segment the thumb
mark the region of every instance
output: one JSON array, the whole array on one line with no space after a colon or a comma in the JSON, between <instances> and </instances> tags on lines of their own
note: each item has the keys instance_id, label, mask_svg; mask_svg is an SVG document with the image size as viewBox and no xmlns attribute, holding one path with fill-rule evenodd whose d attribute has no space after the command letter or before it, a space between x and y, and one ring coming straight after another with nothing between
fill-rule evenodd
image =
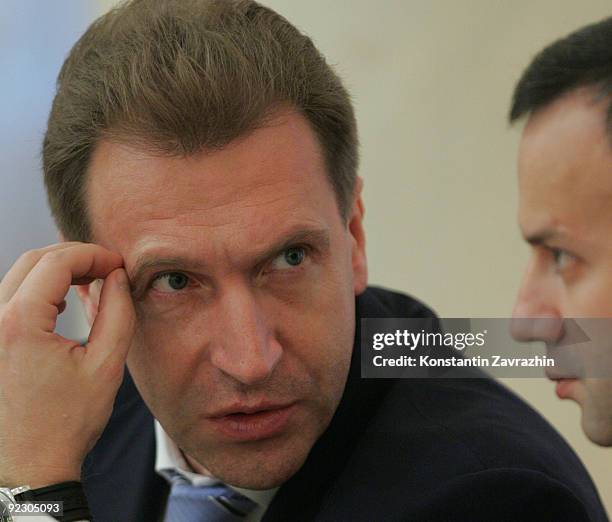
<instances>
[{"instance_id":1,"label":"thumb","mask_svg":"<svg viewBox=\"0 0 612 522\"><path fill-rule=\"evenodd\" d=\"M102 289L97 314L91 329L87 345L87 357L94 366L107 365L115 366L124 365L134 332L135 326L135 314L128 279L124 269L120 268L113 271L106 277Z\"/></svg>"}]
</instances>

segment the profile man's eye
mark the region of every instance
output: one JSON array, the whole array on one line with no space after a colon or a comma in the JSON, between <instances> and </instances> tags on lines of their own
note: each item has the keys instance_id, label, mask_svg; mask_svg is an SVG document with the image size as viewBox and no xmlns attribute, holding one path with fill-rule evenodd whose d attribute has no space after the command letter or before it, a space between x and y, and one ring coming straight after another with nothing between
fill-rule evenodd
<instances>
[{"instance_id":1,"label":"profile man's eye","mask_svg":"<svg viewBox=\"0 0 612 522\"><path fill-rule=\"evenodd\" d=\"M556 271L562 271L567 268L570 263L574 259L572 255L562 249L556 248L552 248L551 252L555 266Z\"/></svg>"},{"instance_id":2,"label":"profile man's eye","mask_svg":"<svg viewBox=\"0 0 612 522\"><path fill-rule=\"evenodd\" d=\"M169 293L175 291L179 291L185 288L189 284L189 279L186 275L179 272L172 272L170 273L162 274L155 279L152 285L153 288L161 292Z\"/></svg>"}]
</instances>

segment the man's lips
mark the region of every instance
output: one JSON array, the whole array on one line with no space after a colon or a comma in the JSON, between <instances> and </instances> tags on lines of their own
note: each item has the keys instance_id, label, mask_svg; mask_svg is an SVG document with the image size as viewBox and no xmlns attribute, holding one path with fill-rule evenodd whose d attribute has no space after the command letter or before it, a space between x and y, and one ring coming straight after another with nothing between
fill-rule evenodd
<instances>
[{"instance_id":1,"label":"man's lips","mask_svg":"<svg viewBox=\"0 0 612 522\"><path fill-rule=\"evenodd\" d=\"M552 367L547 367L544 369L544 373L548 379L553 381L568 380L574 380L578 378L576 374L568 370L567 371Z\"/></svg>"},{"instance_id":2,"label":"man's lips","mask_svg":"<svg viewBox=\"0 0 612 522\"><path fill-rule=\"evenodd\" d=\"M552 367L546 367L544 372L548 379L556 383L555 390L556 395L561 399L571 398L571 394L575 383L579 380L576 375L571 375L570 373L561 371L559 369Z\"/></svg>"},{"instance_id":3,"label":"man's lips","mask_svg":"<svg viewBox=\"0 0 612 522\"><path fill-rule=\"evenodd\" d=\"M559 399L571 398L572 389L577 381L578 383L578 379L573 378L567 379L569 378L565 378L556 380L556 384L555 391Z\"/></svg>"},{"instance_id":4,"label":"man's lips","mask_svg":"<svg viewBox=\"0 0 612 522\"><path fill-rule=\"evenodd\" d=\"M281 433L285 428L296 408L296 403L275 404L267 403L261 403L257 405L235 405L219 410L207 418L217 432L224 437L236 441L253 441L272 437Z\"/></svg>"},{"instance_id":5,"label":"man's lips","mask_svg":"<svg viewBox=\"0 0 612 522\"><path fill-rule=\"evenodd\" d=\"M286 408L293 403L277 403L263 402L263 401L256 404L249 405L240 403L234 404L225 408L222 408L207 416L212 419L224 417L229 415L242 414L252 414L266 411Z\"/></svg>"}]
</instances>

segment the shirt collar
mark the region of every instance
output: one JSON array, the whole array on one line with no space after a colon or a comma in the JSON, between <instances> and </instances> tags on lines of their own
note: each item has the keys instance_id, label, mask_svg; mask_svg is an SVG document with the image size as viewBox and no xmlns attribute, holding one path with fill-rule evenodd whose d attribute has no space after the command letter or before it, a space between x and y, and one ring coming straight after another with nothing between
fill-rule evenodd
<instances>
[{"instance_id":1,"label":"shirt collar","mask_svg":"<svg viewBox=\"0 0 612 522\"><path fill-rule=\"evenodd\" d=\"M155 471L168 480L170 476L168 472L173 471L178 472L189 481L192 485L197 486L213 485L222 482L214 477L202 475L191 470L179 449L162 427L159 422L155 419L156 451ZM233 489L250 499L265 510L269 505L278 488L274 488L269 490L252 490L240 488L228 485Z\"/></svg>"}]
</instances>

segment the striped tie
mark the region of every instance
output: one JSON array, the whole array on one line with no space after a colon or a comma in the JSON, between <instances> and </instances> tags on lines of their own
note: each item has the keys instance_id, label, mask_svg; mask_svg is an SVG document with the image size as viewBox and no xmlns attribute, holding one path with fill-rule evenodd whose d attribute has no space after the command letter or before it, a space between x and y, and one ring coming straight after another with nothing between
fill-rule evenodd
<instances>
[{"instance_id":1,"label":"striped tie","mask_svg":"<svg viewBox=\"0 0 612 522\"><path fill-rule=\"evenodd\" d=\"M256 506L254 502L240 494L228 486L221 483L217 483L213 485L195 486L180 474L176 473L171 478L172 485L166 509L165 522L235 522L243 520Z\"/></svg>"}]
</instances>

